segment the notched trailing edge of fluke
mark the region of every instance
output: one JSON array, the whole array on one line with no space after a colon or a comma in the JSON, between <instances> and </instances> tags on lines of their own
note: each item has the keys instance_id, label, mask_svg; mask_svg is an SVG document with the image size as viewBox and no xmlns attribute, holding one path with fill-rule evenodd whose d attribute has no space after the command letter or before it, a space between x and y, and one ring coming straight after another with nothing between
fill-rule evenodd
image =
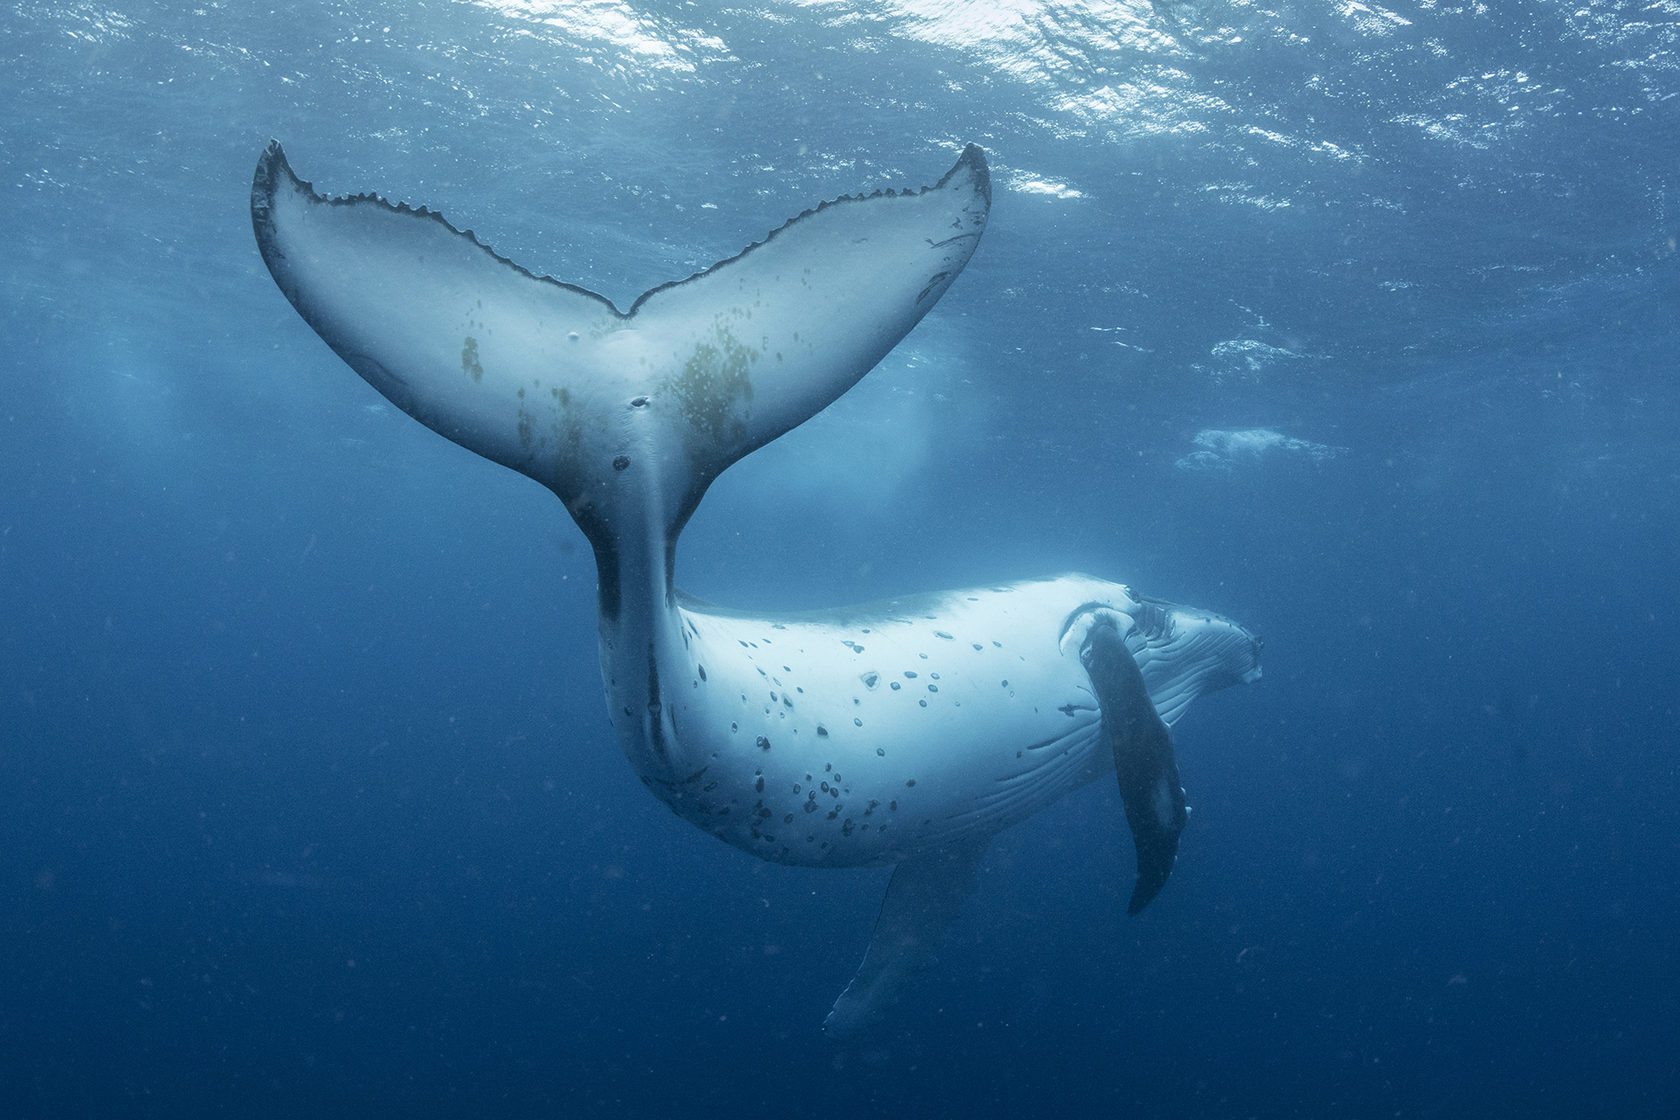
<instances>
[{"instance_id":1,"label":"notched trailing edge of fluke","mask_svg":"<svg viewBox=\"0 0 1680 1120\"><path fill-rule=\"evenodd\" d=\"M302 179L292 170L279 140L272 138L259 159L253 178L251 205L253 224L261 253L266 261L285 257L270 232L272 199L282 179L294 189L307 193L314 202L334 206L344 206L370 203L396 213L416 216L435 221L451 233L469 241L496 261L529 278L589 297L602 303L606 310L621 318L628 318L612 302L598 293L545 275L534 273L480 241L471 229L459 229L440 213L425 206L412 206L405 202L391 202L376 193L368 192L347 196L328 196L316 191L311 181Z\"/></svg>"},{"instance_id":2,"label":"notched trailing edge of fluke","mask_svg":"<svg viewBox=\"0 0 1680 1120\"><path fill-rule=\"evenodd\" d=\"M955 163L937 183L914 190L881 189L867 194L842 196L819 203L784 222L762 239L682 279L665 282L641 293L627 311L620 311L613 301L594 291L531 271L479 240L472 230L457 228L438 211L400 201L394 203L371 191L349 196L328 196L316 191L311 181L300 179L291 168L280 141L272 138L258 161L253 180L251 204L253 224L264 260L284 256L268 231L273 196L282 181L310 195L314 201L331 205L374 204L398 213L413 215L436 221L452 233L467 239L495 260L533 279L593 298L620 319L630 319L648 299L661 292L699 279L744 257L807 216L833 207L885 197L916 196L947 188L959 175L968 175L988 210L992 199L988 161L981 147L969 142ZM981 229L956 233L950 240L980 236Z\"/></svg>"}]
</instances>

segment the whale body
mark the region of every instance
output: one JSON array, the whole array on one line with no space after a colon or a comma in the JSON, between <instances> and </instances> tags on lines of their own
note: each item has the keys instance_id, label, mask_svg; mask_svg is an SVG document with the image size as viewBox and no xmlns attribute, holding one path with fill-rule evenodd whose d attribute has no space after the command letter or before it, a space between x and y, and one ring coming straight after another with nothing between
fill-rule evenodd
<instances>
[{"instance_id":1,"label":"whale body","mask_svg":"<svg viewBox=\"0 0 1680 1120\"><path fill-rule=\"evenodd\" d=\"M819 412L871 369L939 299L972 256L990 212L990 181L984 154L972 144L934 187L837 199L809 210L733 258L644 294L625 312L595 293L523 270L432 212L366 195L327 199L293 173L278 142L269 144L257 167L250 204L259 251L283 294L337 355L396 405L450 440L539 481L558 495L590 541L597 562L600 660L610 716L622 749L645 785L688 822L761 859L806 866L896 866L864 962L824 1024L833 1034L855 1033L880 1015L907 976L931 963L939 938L967 897L988 839L1096 777L1116 776L1138 856L1130 912L1139 912L1168 881L1188 812L1169 729L1197 695L1259 677L1259 639L1226 617L1141 596L1119 583L1073 574L810 613L754 616L686 597L673 584L675 542L712 480L732 463Z\"/></svg>"}]
</instances>

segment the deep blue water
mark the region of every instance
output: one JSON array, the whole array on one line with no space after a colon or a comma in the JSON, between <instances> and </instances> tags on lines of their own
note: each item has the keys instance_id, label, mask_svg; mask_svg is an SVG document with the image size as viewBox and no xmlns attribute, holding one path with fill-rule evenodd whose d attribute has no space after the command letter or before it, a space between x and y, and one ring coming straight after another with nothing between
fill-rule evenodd
<instances>
[{"instance_id":1,"label":"deep blue water","mask_svg":"<svg viewBox=\"0 0 1680 1120\"><path fill-rule=\"evenodd\" d=\"M19 1L0 11L0 210L7 218L0 291L0 1116L726 1115L1671 1116L1680 1097L1680 817L1674 747L1680 523L1680 6L1659 4L913 4L322 3L105 6ZM1141 917L1125 917L1132 856L1116 789L1092 786L1001 837L941 958L873 1037L837 1046L817 1026L864 950L886 875L762 865L690 828L644 792L616 748L600 697L590 553L552 495L443 441L388 406L317 341L268 279L248 228L250 169L270 136L320 189L425 202L520 262L618 300L727 256L824 197L933 181L970 139L990 154L997 194L985 242L942 304L852 395L720 479L682 541L679 583L735 607L814 607L1078 568L1234 616L1267 636L1265 678L1201 700L1176 730L1194 815L1170 887Z\"/></svg>"}]
</instances>

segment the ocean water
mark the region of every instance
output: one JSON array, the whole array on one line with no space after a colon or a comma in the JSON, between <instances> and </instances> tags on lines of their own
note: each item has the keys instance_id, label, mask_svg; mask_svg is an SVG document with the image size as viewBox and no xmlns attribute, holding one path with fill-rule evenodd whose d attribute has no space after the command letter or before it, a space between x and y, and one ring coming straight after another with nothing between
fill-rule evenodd
<instances>
[{"instance_id":1,"label":"ocean water","mask_svg":"<svg viewBox=\"0 0 1680 1120\"><path fill-rule=\"evenodd\" d=\"M1680 1096L1680 778L1674 760L1680 608L1680 5L1658 3L927 3L322 2L184 5L14 2L0 10L0 355L0 1116L1673 1116ZM1193 815L1170 886L1140 917L1125 917L1133 860L1117 790L1099 782L999 837L937 964L863 1040L836 1044L818 1026L863 953L888 872L795 870L757 862L679 821L639 786L608 728L595 652L593 563L580 533L541 487L446 443L382 401L311 334L268 278L249 230L251 168L272 136L318 189L425 203L515 260L618 301L722 259L824 198L933 183L970 140L993 162L992 223L972 263L931 315L851 395L720 478L681 542L679 584L740 609L812 607L1079 569L1234 616L1266 635L1265 677L1200 700L1175 731Z\"/></svg>"}]
</instances>

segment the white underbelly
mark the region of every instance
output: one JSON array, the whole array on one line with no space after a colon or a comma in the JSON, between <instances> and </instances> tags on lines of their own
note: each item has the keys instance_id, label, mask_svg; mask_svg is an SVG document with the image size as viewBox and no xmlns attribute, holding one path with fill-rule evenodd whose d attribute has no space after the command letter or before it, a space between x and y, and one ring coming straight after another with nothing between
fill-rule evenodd
<instances>
[{"instance_id":1,"label":"white underbelly","mask_svg":"<svg viewBox=\"0 0 1680 1120\"><path fill-rule=\"evenodd\" d=\"M1031 815L1103 771L1110 755L1099 747L1101 714L1078 656L1060 648L1062 622L1089 588L1038 584L915 600L904 613L873 613L853 619L760 619L685 609L687 679L663 665L660 684L674 733L670 762L677 779L654 787L680 814L721 838L762 858L797 864L842 866L897 862L910 854L994 833Z\"/></svg>"}]
</instances>

